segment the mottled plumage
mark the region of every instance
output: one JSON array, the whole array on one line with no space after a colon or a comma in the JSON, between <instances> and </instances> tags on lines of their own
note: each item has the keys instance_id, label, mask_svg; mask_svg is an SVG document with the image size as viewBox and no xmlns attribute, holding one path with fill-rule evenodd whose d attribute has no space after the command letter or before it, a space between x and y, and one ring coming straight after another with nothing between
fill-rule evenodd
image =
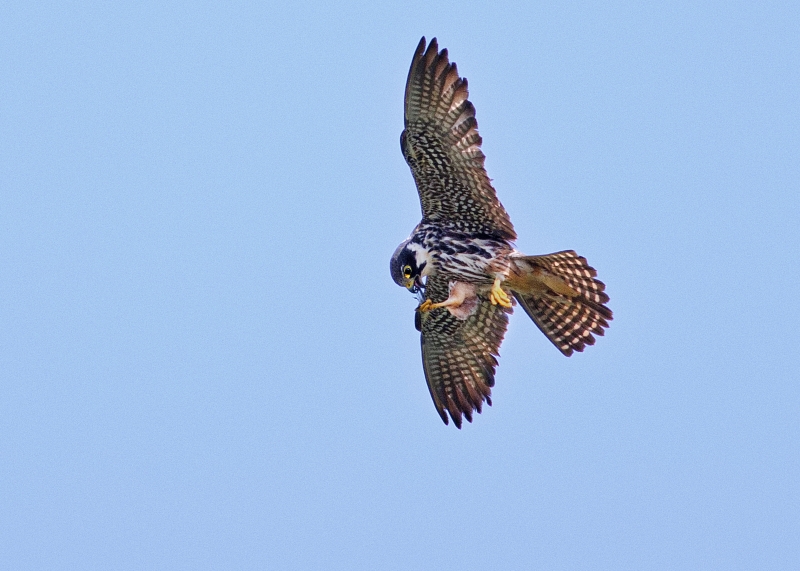
<instances>
[{"instance_id":1,"label":"mottled plumage","mask_svg":"<svg viewBox=\"0 0 800 571\"><path fill-rule=\"evenodd\" d=\"M595 279L596 271L572 250L541 256L525 256L513 248L516 233L486 174L474 107L468 100L467 80L459 76L455 63L449 63L447 49L439 52L435 37L428 46L422 37L412 61L405 92L405 128L401 136L401 149L415 179L422 208L422 221L393 254L390 264L392 279L425 299L415 312L415 325L421 333L423 367L433 401L443 421L448 424L448 415L460 429L463 417L471 422L473 411L481 412L483 402L490 404L498 353L512 308L509 292L544 333L566 356L595 343L595 335L602 335L612 317L603 283Z\"/></svg>"},{"instance_id":2,"label":"mottled plumage","mask_svg":"<svg viewBox=\"0 0 800 571\"><path fill-rule=\"evenodd\" d=\"M508 240L517 238L507 213L498 199L484 168L485 157L480 147L482 140L478 133L474 107L468 99L467 79L459 77L456 64L448 62L447 49L437 52L437 43L434 37L426 51L423 37L418 46L410 68L405 94L405 129L401 136L402 151L415 179L421 200L423 220L442 224L455 230L489 234Z\"/></svg>"}]
</instances>

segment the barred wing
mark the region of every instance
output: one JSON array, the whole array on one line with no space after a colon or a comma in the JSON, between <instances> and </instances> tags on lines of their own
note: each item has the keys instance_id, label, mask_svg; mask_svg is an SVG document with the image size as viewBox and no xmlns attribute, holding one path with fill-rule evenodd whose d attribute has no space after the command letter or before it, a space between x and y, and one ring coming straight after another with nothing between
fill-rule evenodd
<instances>
[{"instance_id":1,"label":"barred wing","mask_svg":"<svg viewBox=\"0 0 800 571\"><path fill-rule=\"evenodd\" d=\"M427 383L435 406L444 423L448 424L448 413L457 427L461 427L463 415L471 423L473 410L480 414L484 400L491 406L491 388L494 384L494 375L497 364L496 358L507 327L509 309L493 305L485 298L479 297L480 303L475 313L465 320L456 319L447 309L438 309L422 314L418 313L421 333L422 360ZM448 298L448 283L445 277L433 276L428 279L425 295L436 303Z\"/></svg>"},{"instance_id":2,"label":"barred wing","mask_svg":"<svg viewBox=\"0 0 800 571\"><path fill-rule=\"evenodd\" d=\"M458 230L491 234L512 241L516 235L507 213L498 199L484 168L485 157L480 147L482 140L478 132L474 106L468 99L467 79L459 77L455 63L449 63L446 49L438 52L437 40L433 38L427 49L424 36L418 46L411 64L405 92L405 129L401 136L401 146L403 154L412 171L420 197L423 219L451 224Z\"/></svg>"}]
</instances>

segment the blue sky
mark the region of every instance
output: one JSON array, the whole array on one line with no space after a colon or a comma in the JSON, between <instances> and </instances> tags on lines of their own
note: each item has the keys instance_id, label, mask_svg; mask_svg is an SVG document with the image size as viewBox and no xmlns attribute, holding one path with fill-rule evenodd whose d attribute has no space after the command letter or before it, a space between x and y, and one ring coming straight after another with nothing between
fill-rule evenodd
<instances>
[{"instance_id":1,"label":"blue sky","mask_svg":"<svg viewBox=\"0 0 800 571\"><path fill-rule=\"evenodd\" d=\"M800 377L797 334L800 243L800 9L791 2L477 4L461 2L359 3L5 3L0 8L0 132L0 567L11 569L797 569L800 565ZM531 255L572 248L588 258L607 285L616 319L596 346L566 360L518 310L502 347L493 404L461 431L442 425L425 386L413 320L414 299L389 279L388 258L420 218L416 191L399 149L404 81L414 49L421 36L437 37L469 81L490 174L520 236L517 246Z\"/></svg>"}]
</instances>

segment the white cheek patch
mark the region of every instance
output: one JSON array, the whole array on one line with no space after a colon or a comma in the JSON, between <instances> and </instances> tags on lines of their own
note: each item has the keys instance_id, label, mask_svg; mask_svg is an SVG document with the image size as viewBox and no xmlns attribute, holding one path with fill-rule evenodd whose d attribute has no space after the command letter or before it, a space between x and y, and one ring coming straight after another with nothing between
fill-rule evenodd
<instances>
[{"instance_id":1,"label":"white cheek patch","mask_svg":"<svg viewBox=\"0 0 800 571\"><path fill-rule=\"evenodd\" d=\"M418 268L424 266L421 275L426 276L429 274L432 268L432 256L428 250L423 245L416 243L408 243L407 249L414 253L415 261Z\"/></svg>"}]
</instances>

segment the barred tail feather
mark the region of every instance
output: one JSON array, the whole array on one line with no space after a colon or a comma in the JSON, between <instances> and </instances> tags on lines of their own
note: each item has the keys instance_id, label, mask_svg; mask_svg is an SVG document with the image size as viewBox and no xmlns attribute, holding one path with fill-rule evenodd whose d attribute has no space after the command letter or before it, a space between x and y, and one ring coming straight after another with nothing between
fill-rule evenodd
<instances>
[{"instance_id":1,"label":"barred tail feather","mask_svg":"<svg viewBox=\"0 0 800 571\"><path fill-rule=\"evenodd\" d=\"M564 355L569 356L575 351L582 352L586 346L595 344L595 335L602 336L613 316L612 311L605 305L609 300L604 284L595 278L596 272L584 259L573 251L564 251L542 256L527 256L515 258L516 275L510 279L509 286L517 301L545 335Z\"/></svg>"}]
</instances>

